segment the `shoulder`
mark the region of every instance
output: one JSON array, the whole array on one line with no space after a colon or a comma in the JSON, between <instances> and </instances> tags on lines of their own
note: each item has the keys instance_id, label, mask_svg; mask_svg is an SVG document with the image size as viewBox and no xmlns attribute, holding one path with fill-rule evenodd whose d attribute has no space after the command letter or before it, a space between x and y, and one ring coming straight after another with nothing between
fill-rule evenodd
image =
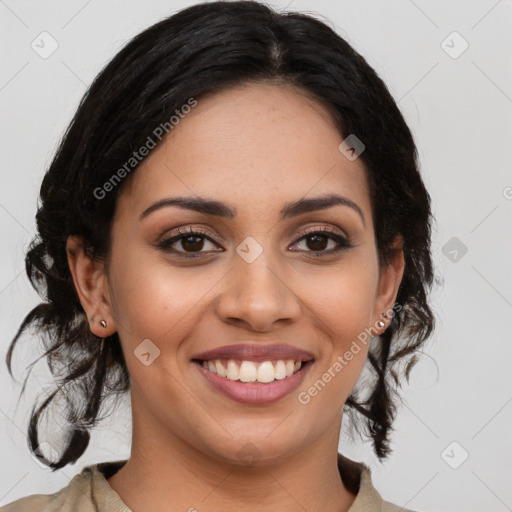
<instances>
[{"instance_id":1,"label":"shoulder","mask_svg":"<svg viewBox=\"0 0 512 512\"><path fill-rule=\"evenodd\" d=\"M70 481L69 484L53 494L35 494L21 498L5 506L0 508L0 512L42 512L69 512L73 511L80 512L94 512L90 498L90 472L84 470Z\"/></svg>"},{"instance_id":2,"label":"shoulder","mask_svg":"<svg viewBox=\"0 0 512 512\"><path fill-rule=\"evenodd\" d=\"M102 468L118 467L117 465L126 461L111 463L103 463L87 466L79 473L75 475L69 484L52 494L35 494L21 498L0 508L0 512L97 512L96 498L102 499L104 489L108 484L103 475L98 469Z\"/></svg>"},{"instance_id":3,"label":"shoulder","mask_svg":"<svg viewBox=\"0 0 512 512\"><path fill-rule=\"evenodd\" d=\"M413 511L384 500L373 484L371 476L371 469L364 463L354 461L338 453L338 467L344 484L350 492L357 496L347 512L373 512L377 511L384 512L415 512Z\"/></svg>"},{"instance_id":4,"label":"shoulder","mask_svg":"<svg viewBox=\"0 0 512 512\"><path fill-rule=\"evenodd\" d=\"M353 510L349 508L349 512L353 512L378 510L382 512L416 512L385 500L384 500L381 495L374 486L371 479L371 472L369 468L365 467L361 473L361 479L359 492L356 499L357 507Z\"/></svg>"},{"instance_id":5,"label":"shoulder","mask_svg":"<svg viewBox=\"0 0 512 512\"><path fill-rule=\"evenodd\" d=\"M53 494L35 494L21 498L2 507L0 507L0 512L39 512L42 510L47 511L50 504L58 493Z\"/></svg>"},{"instance_id":6,"label":"shoulder","mask_svg":"<svg viewBox=\"0 0 512 512\"><path fill-rule=\"evenodd\" d=\"M381 511L384 512L417 512L419 511L414 511L410 509L407 509L393 503L385 501L383 501Z\"/></svg>"}]
</instances>

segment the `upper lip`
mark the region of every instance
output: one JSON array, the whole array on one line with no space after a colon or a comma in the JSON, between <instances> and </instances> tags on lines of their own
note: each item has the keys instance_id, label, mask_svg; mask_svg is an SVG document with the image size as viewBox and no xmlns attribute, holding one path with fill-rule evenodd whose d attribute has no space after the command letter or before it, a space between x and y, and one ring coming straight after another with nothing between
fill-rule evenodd
<instances>
[{"instance_id":1,"label":"upper lip","mask_svg":"<svg viewBox=\"0 0 512 512\"><path fill-rule=\"evenodd\" d=\"M260 343L252 344L242 344L228 345L212 349L195 355L193 359L199 360L232 359L257 361L280 360L308 361L315 357L309 352L286 344L278 344L264 345Z\"/></svg>"}]
</instances>

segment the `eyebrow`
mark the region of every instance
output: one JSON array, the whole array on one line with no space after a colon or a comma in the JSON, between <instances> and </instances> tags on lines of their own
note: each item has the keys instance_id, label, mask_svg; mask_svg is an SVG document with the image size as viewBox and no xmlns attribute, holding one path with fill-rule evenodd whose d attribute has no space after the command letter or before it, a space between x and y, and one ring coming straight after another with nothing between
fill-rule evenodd
<instances>
[{"instance_id":1,"label":"eyebrow","mask_svg":"<svg viewBox=\"0 0 512 512\"><path fill-rule=\"evenodd\" d=\"M148 207L139 215L139 220L141 220L153 212L164 207L174 206L190 210L196 211L203 214L225 218L231 218L235 217L237 210L219 201L198 197L175 197L161 199ZM343 196L334 194L332 195L323 196L312 198L303 198L295 202L287 204L280 212L281 219L291 218L299 215L315 211L322 210L338 205L346 206L357 212L361 218L364 226L366 226L365 217L360 207L353 201Z\"/></svg>"}]
</instances>

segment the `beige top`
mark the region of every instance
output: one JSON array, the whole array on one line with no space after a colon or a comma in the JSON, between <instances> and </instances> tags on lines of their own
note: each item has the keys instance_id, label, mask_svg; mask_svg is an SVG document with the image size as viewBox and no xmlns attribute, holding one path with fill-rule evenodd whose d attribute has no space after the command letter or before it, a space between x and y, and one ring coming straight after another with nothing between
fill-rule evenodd
<instances>
[{"instance_id":1,"label":"beige top","mask_svg":"<svg viewBox=\"0 0 512 512\"><path fill-rule=\"evenodd\" d=\"M124 504L120 497L108 484L107 479L114 474L125 464L126 460L100 463L83 468L82 472L75 475L68 485L53 494L36 494L24 497L0 508L0 512L132 512L130 508ZM338 466L340 474L346 488L357 496L348 512L413 512L383 500L373 485L371 479L370 468L362 463L353 461L338 453Z\"/></svg>"}]
</instances>

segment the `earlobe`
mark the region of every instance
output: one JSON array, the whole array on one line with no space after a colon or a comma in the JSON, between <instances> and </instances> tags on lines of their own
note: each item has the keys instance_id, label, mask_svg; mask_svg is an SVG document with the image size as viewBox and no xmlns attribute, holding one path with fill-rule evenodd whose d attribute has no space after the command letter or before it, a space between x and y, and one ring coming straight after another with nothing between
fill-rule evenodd
<instances>
[{"instance_id":1,"label":"earlobe","mask_svg":"<svg viewBox=\"0 0 512 512\"><path fill-rule=\"evenodd\" d=\"M78 236L74 235L67 238L66 248L68 263L75 287L80 301L88 319L91 331L96 335L103 338L115 333L115 327L112 314L103 262L93 260L86 255L83 240Z\"/></svg>"},{"instance_id":2,"label":"earlobe","mask_svg":"<svg viewBox=\"0 0 512 512\"><path fill-rule=\"evenodd\" d=\"M396 299L403 276L405 267L405 263L403 249L403 238L398 234L394 242L394 246L396 250L395 256L381 271L374 312L374 325L378 335L383 334L391 322L396 305Z\"/></svg>"}]
</instances>

